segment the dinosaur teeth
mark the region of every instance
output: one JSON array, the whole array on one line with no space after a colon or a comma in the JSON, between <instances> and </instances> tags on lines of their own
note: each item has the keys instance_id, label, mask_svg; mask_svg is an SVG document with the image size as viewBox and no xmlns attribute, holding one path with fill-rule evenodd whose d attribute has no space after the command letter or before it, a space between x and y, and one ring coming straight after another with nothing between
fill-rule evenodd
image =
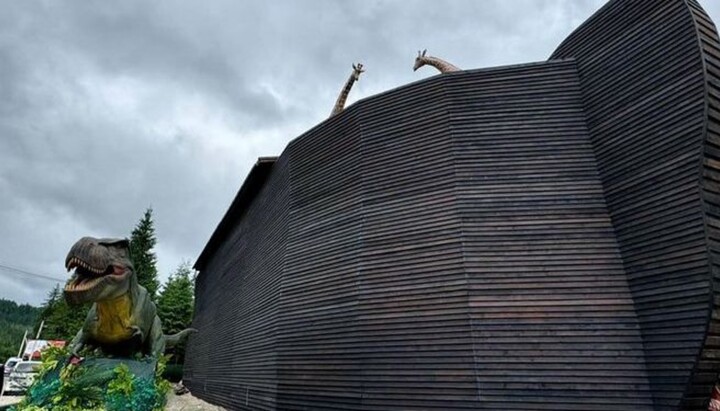
<instances>
[{"instance_id":1,"label":"dinosaur teeth","mask_svg":"<svg viewBox=\"0 0 720 411\"><path fill-rule=\"evenodd\" d=\"M71 257L67 264L67 270L69 271L76 268L84 270L77 274L82 276L95 275L95 276L103 274L108 268L98 268L91 264L75 256Z\"/></svg>"},{"instance_id":2,"label":"dinosaur teeth","mask_svg":"<svg viewBox=\"0 0 720 411\"><path fill-rule=\"evenodd\" d=\"M77 266L77 259L76 257L72 257L68 263L67 266L67 270L69 271L75 267Z\"/></svg>"},{"instance_id":3,"label":"dinosaur teeth","mask_svg":"<svg viewBox=\"0 0 720 411\"><path fill-rule=\"evenodd\" d=\"M83 265L83 261L76 257L73 257L70 262L69 267L71 268L78 267L82 267Z\"/></svg>"},{"instance_id":4,"label":"dinosaur teeth","mask_svg":"<svg viewBox=\"0 0 720 411\"><path fill-rule=\"evenodd\" d=\"M98 277L98 278L91 279L86 281L84 281L78 285L79 289L82 290L87 290L95 286L102 279Z\"/></svg>"}]
</instances>

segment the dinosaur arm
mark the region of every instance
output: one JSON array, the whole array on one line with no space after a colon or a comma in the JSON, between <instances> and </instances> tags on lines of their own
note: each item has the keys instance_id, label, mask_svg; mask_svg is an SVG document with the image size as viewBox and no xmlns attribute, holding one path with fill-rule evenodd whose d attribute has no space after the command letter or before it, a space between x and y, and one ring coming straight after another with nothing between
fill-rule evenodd
<instances>
[{"instance_id":1,"label":"dinosaur arm","mask_svg":"<svg viewBox=\"0 0 720 411\"><path fill-rule=\"evenodd\" d=\"M77 354L85 346L88 341L88 336L92 335L97 328L97 309L96 304L93 304L88 312L82 327L71 341L69 346L71 354Z\"/></svg>"},{"instance_id":2,"label":"dinosaur arm","mask_svg":"<svg viewBox=\"0 0 720 411\"><path fill-rule=\"evenodd\" d=\"M157 310L155 305L151 300L145 288L138 285L136 290L131 291L132 299L131 323L135 334L141 333L141 340L145 342L152 332L152 328L154 325L154 321L157 316Z\"/></svg>"},{"instance_id":3,"label":"dinosaur arm","mask_svg":"<svg viewBox=\"0 0 720 411\"><path fill-rule=\"evenodd\" d=\"M79 356L79 351L84 347L85 341L85 336L82 328L71 341L69 346L71 355L75 356Z\"/></svg>"},{"instance_id":4,"label":"dinosaur arm","mask_svg":"<svg viewBox=\"0 0 720 411\"><path fill-rule=\"evenodd\" d=\"M162 328L161 322L158 316L155 316L153 322L148 338L147 344L150 352L153 357L158 357L164 354L165 348L165 337L163 333Z\"/></svg>"}]
</instances>

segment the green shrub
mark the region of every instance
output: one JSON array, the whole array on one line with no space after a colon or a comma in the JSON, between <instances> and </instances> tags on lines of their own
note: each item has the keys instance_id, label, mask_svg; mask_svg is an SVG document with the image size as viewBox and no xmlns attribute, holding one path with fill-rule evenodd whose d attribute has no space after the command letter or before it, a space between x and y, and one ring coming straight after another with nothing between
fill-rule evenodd
<instances>
[{"instance_id":1,"label":"green shrub","mask_svg":"<svg viewBox=\"0 0 720 411\"><path fill-rule=\"evenodd\" d=\"M148 357L137 359L125 359L88 356L79 364L68 364L69 355L66 350L53 348L43 353L43 364L38 375L23 401L12 409L19 411L94 411L98 410L119 411L150 411L163 409L170 383L162 377L166 370L167 357L156 358Z\"/></svg>"}]
</instances>

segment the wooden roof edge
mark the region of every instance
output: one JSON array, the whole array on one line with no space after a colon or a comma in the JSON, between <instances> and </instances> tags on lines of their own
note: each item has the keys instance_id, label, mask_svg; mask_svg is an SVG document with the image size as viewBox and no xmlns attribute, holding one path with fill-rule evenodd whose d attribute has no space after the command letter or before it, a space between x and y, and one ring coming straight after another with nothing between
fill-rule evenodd
<instances>
[{"instance_id":1,"label":"wooden roof edge","mask_svg":"<svg viewBox=\"0 0 720 411\"><path fill-rule=\"evenodd\" d=\"M272 167L279 158L275 156L267 156L265 157L259 157L242 184L230 206L217 226L194 264L193 268L201 272L214 252L217 247L232 228L237 220L243 215L245 210L263 186L270 173Z\"/></svg>"}]
</instances>

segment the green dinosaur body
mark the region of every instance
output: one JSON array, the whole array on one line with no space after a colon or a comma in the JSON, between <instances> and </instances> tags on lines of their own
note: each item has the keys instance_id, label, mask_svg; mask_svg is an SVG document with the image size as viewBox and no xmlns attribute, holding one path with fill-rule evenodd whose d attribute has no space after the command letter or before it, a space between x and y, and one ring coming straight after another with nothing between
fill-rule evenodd
<instances>
[{"instance_id":1,"label":"green dinosaur body","mask_svg":"<svg viewBox=\"0 0 720 411\"><path fill-rule=\"evenodd\" d=\"M82 348L99 349L107 355L129 356L138 353L147 355L158 356L164 353L166 346L174 345L195 330L187 329L171 336L164 336L156 307L145 288L138 284L129 255L129 242L124 239L98 239L85 236L73 245L66 259L65 265L68 271L74 269L73 275L64 288L65 299L71 304L93 303L83 326L70 344L71 352L78 353Z\"/></svg>"}]
</instances>

